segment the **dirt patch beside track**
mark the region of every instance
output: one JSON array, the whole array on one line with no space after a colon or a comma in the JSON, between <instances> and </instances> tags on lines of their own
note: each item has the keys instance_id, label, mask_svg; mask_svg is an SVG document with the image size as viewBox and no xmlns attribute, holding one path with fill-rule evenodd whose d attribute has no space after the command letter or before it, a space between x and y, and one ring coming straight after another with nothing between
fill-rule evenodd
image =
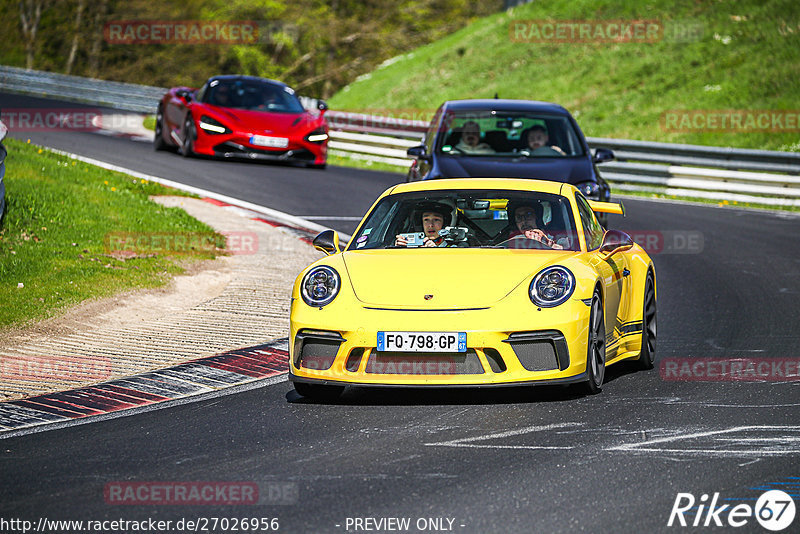
<instances>
[{"instance_id":1,"label":"dirt patch beside track","mask_svg":"<svg viewBox=\"0 0 800 534\"><path fill-rule=\"evenodd\" d=\"M233 245L233 255L193 265L185 275L177 276L167 288L130 292L110 298L82 304L62 316L10 333L0 343L0 400L10 400L102 382L242 347L270 341L287 335L291 286L298 272L322 255L292 232L251 219L236 208L219 206L197 199L182 197L159 197L157 201L168 206L178 206L215 229L245 242L245 247Z\"/></svg>"}]
</instances>

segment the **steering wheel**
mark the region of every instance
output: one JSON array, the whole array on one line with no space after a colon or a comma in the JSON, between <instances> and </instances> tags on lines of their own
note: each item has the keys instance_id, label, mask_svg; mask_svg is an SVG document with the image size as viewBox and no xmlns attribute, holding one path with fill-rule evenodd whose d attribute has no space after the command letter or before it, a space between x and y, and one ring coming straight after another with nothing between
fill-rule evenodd
<instances>
[{"instance_id":1,"label":"steering wheel","mask_svg":"<svg viewBox=\"0 0 800 534\"><path fill-rule=\"evenodd\" d=\"M556 250L554 248L541 241L534 239L530 239L523 235L517 235L506 240L496 245L496 247L511 248L517 248L509 246L510 243L515 242L521 242L526 245L518 248L522 249Z\"/></svg>"}]
</instances>

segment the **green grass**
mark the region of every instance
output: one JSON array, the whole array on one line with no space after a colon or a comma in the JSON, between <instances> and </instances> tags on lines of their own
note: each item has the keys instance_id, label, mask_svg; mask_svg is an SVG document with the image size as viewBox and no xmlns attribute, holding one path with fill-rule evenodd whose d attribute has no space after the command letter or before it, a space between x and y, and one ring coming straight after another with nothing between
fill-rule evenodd
<instances>
[{"instance_id":1,"label":"green grass","mask_svg":"<svg viewBox=\"0 0 800 534\"><path fill-rule=\"evenodd\" d=\"M9 155L6 160L7 212L0 235L0 331L52 316L87 299L107 296L124 290L156 287L165 284L189 262L214 257L217 244L224 246L221 236L180 209L163 207L149 200L149 195L182 194L153 183L83 163L16 140L5 140ZM192 250L177 250L173 247L143 247L122 255L118 248L109 245L111 238L119 237L121 232L141 236L181 236L189 233L205 245Z\"/></svg>"},{"instance_id":2,"label":"green grass","mask_svg":"<svg viewBox=\"0 0 800 534\"><path fill-rule=\"evenodd\" d=\"M408 169L386 163L369 161L331 154L329 152L327 159L327 164L334 166L338 166L354 168L377 171L396 173L404 177L407 173ZM410 167L411 161L408 162Z\"/></svg>"},{"instance_id":3,"label":"green grass","mask_svg":"<svg viewBox=\"0 0 800 534\"><path fill-rule=\"evenodd\" d=\"M156 119L155 115L148 115L144 117L143 122L143 126L147 129L153 131L155 130L155 123Z\"/></svg>"},{"instance_id":4,"label":"green grass","mask_svg":"<svg viewBox=\"0 0 800 534\"><path fill-rule=\"evenodd\" d=\"M674 132L661 126L664 112L679 110L799 110L800 106L800 4L793 0L746 0L734 3L705 0L676 2L657 0L643 3L584 0L556 0L531 3L475 22L460 31L397 59L345 87L328 101L333 110L372 111L427 120L442 101L453 99L499 97L551 101L562 104L573 113L587 136L777 150L800 151L798 128L791 132ZM682 40L669 35L653 43L524 43L511 41L510 30L513 21L536 20L629 20L634 19L660 20L666 29L692 26L701 30L699 37Z\"/></svg>"}]
</instances>

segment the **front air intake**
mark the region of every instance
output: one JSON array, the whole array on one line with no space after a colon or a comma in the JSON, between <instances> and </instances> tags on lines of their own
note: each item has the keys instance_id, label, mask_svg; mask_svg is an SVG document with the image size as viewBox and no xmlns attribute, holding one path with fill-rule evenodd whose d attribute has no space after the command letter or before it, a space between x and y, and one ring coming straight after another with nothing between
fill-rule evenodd
<instances>
[{"instance_id":1,"label":"front air intake","mask_svg":"<svg viewBox=\"0 0 800 534\"><path fill-rule=\"evenodd\" d=\"M558 364L555 349L551 341L530 341L510 342L511 346L520 362L525 369L529 371L540 371L558 369Z\"/></svg>"},{"instance_id":2,"label":"front air intake","mask_svg":"<svg viewBox=\"0 0 800 534\"><path fill-rule=\"evenodd\" d=\"M297 367L312 370L325 370L330 369L337 355L340 345L346 340L335 332L313 331L302 331L297 334L295 341L295 358Z\"/></svg>"},{"instance_id":3,"label":"front air intake","mask_svg":"<svg viewBox=\"0 0 800 534\"><path fill-rule=\"evenodd\" d=\"M365 373L376 374L417 375L450 375L483 374L484 370L474 349L463 353L413 353L374 351L370 353L365 369Z\"/></svg>"},{"instance_id":4,"label":"front air intake","mask_svg":"<svg viewBox=\"0 0 800 534\"><path fill-rule=\"evenodd\" d=\"M524 332L513 333L503 341L509 344L523 367L529 371L565 370L569 365L569 352L565 337L561 332L553 330L546 331Z\"/></svg>"}]
</instances>

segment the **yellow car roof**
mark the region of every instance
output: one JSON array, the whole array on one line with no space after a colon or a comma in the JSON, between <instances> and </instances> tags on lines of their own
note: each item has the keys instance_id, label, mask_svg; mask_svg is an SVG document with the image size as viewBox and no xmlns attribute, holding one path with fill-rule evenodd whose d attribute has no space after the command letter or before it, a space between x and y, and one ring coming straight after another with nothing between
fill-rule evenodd
<instances>
[{"instance_id":1,"label":"yellow car roof","mask_svg":"<svg viewBox=\"0 0 800 534\"><path fill-rule=\"evenodd\" d=\"M555 194L564 194L568 191L561 192L563 187L574 189L572 185L554 181L512 178L449 178L412 182L394 186L383 193L381 197L391 194L410 192L456 189L488 189L532 191Z\"/></svg>"}]
</instances>

